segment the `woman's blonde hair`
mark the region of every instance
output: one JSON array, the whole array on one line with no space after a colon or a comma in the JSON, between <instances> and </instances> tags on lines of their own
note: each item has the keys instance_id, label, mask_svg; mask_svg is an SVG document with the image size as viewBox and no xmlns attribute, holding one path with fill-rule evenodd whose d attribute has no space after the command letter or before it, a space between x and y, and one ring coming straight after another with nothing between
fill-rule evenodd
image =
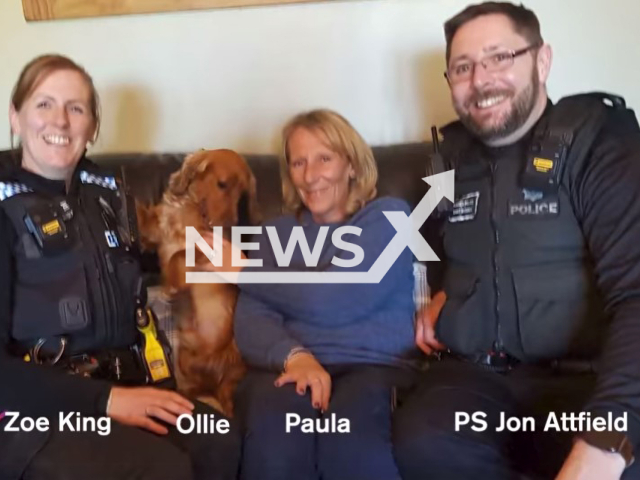
<instances>
[{"instance_id":1,"label":"woman's blonde hair","mask_svg":"<svg viewBox=\"0 0 640 480\"><path fill-rule=\"evenodd\" d=\"M282 153L280 159L280 166L282 182L283 202L285 211L298 214L305 208L291 179L289 171L289 162L288 141L295 131L300 128L316 133L320 132L326 139L331 150L345 157L354 170L354 176L350 180L346 211L348 215L352 215L376 196L376 186L378 175L376 163L371 149L361 136L347 120L336 112L325 109L317 109L297 115L286 124L282 131Z\"/></svg>"}]
</instances>

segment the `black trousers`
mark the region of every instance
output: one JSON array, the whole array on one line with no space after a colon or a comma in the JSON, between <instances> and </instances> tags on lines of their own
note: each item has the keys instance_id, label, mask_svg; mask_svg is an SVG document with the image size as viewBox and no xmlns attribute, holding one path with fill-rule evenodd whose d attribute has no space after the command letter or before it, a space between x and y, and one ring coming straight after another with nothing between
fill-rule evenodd
<instances>
[{"instance_id":1,"label":"black trousers","mask_svg":"<svg viewBox=\"0 0 640 480\"><path fill-rule=\"evenodd\" d=\"M31 460L22 476L22 480L85 480L89 479L104 480L231 480L236 478L240 454L240 435L234 422L228 434L182 434L173 426L167 436L160 436L144 430L123 425L112 420L110 434L103 436L93 432L62 432L52 423L48 439ZM225 418L222 414L199 402L195 402L194 414L214 414L216 419Z\"/></svg>"},{"instance_id":2,"label":"black trousers","mask_svg":"<svg viewBox=\"0 0 640 480\"><path fill-rule=\"evenodd\" d=\"M279 374L255 370L251 371L239 387L236 404L238 408L239 418L244 425L244 443L240 478L244 480L348 480L400 480L399 474L393 458L391 439L391 419L394 387L408 385L416 374L407 370L381 366L350 365L346 366L325 366L332 378L332 394L328 411L323 414L312 408L309 392L302 397L295 392L295 385L289 384L278 388L273 385ZM297 414L303 419L330 419L333 413L338 418L349 419L351 433L304 433L299 426L286 432L286 414Z\"/></svg>"},{"instance_id":3,"label":"black trousers","mask_svg":"<svg viewBox=\"0 0 640 480\"><path fill-rule=\"evenodd\" d=\"M393 431L396 460L404 480L468 480L554 479L571 448L574 434L554 431L543 432L550 412L555 412L559 419L562 412L579 412L595 386L595 376L591 374L562 374L538 367L518 366L506 374L497 373L477 365L453 359L433 363L420 380L416 389L404 399L395 414ZM531 422L521 425L518 431L495 431L501 428L502 417L533 417L535 431L531 431ZM481 412L486 414L487 429L483 431L475 431L472 426L482 430L484 425L470 421L467 425L455 425L456 412L470 414ZM636 464L626 470L623 480L640 479L640 465ZM512 429L518 429L517 424L511 423Z\"/></svg>"}]
</instances>

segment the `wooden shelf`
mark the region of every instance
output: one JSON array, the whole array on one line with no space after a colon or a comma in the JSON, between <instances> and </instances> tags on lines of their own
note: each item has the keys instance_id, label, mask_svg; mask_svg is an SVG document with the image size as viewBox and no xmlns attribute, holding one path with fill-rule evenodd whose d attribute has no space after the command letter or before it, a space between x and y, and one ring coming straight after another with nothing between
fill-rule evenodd
<instances>
[{"instance_id":1,"label":"wooden shelf","mask_svg":"<svg viewBox=\"0 0 640 480\"><path fill-rule=\"evenodd\" d=\"M222 8L315 2L323 0L22 0L25 19L29 21L37 21L101 16L135 14L184 10L190 10Z\"/></svg>"}]
</instances>

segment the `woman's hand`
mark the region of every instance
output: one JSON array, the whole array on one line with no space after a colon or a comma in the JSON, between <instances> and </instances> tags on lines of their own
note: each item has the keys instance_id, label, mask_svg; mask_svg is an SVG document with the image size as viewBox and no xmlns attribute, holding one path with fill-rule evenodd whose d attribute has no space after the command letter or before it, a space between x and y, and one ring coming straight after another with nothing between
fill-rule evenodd
<instances>
[{"instance_id":1,"label":"woman's hand","mask_svg":"<svg viewBox=\"0 0 640 480\"><path fill-rule=\"evenodd\" d=\"M185 414L191 415L194 408L193 403L177 393L172 391L150 387L112 387L106 415L125 425L140 427L157 434L164 435L168 433L168 429L153 419L158 419L175 426L178 416Z\"/></svg>"},{"instance_id":2,"label":"woman's hand","mask_svg":"<svg viewBox=\"0 0 640 480\"><path fill-rule=\"evenodd\" d=\"M331 392L331 377L311 353L305 352L301 352L292 356L286 363L286 369L274 383L277 388L289 383L296 383L296 390L299 395L304 395L308 387L311 389L311 401L314 408L319 409L323 412L328 409Z\"/></svg>"}]
</instances>

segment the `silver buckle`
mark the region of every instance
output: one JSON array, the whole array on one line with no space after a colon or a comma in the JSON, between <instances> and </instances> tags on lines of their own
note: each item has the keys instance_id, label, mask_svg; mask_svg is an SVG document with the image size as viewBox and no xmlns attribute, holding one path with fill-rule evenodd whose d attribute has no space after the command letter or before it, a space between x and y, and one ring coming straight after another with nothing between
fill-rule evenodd
<instances>
[{"instance_id":1,"label":"silver buckle","mask_svg":"<svg viewBox=\"0 0 640 480\"><path fill-rule=\"evenodd\" d=\"M40 338L34 347L33 346L32 356L34 363L38 364L42 364L55 365L59 362L63 355L67 345L67 338L63 336L59 338L59 345L58 350L54 357L50 360L46 361L40 358L40 351L43 346L47 341L45 338Z\"/></svg>"}]
</instances>

